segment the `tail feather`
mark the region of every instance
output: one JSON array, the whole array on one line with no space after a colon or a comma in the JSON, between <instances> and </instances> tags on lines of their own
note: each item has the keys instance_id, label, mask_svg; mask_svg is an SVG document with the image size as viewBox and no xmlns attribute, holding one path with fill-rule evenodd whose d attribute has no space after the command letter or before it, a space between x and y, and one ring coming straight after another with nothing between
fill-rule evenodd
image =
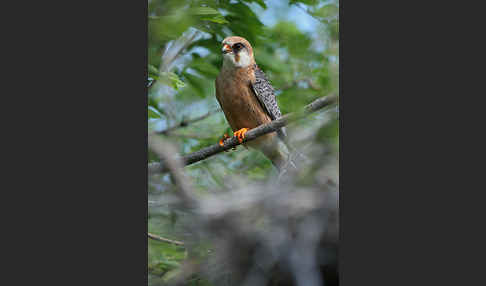
<instances>
[{"instance_id":1,"label":"tail feather","mask_svg":"<svg viewBox=\"0 0 486 286\"><path fill-rule=\"evenodd\" d=\"M277 169L281 173L289 170L298 171L298 167L302 164L296 164L302 161L300 157L304 156L298 152L295 148L289 148L290 145L288 143L279 140L279 142L270 148L266 148L262 150L266 157L270 159L272 163Z\"/></svg>"},{"instance_id":2,"label":"tail feather","mask_svg":"<svg viewBox=\"0 0 486 286\"><path fill-rule=\"evenodd\" d=\"M273 152L270 154L265 154L270 160L275 167L276 167L279 172L280 173L283 169L285 166L287 162L287 157L281 150L277 150L277 152Z\"/></svg>"},{"instance_id":3,"label":"tail feather","mask_svg":"<svg viewBox=\"0 0 486 286\"><path fill-rule=\"evenodd\" d=\"M306 157L290 144L289 139L286 135L285 129L279 129L276 134L265 135L248 144L250 146L259 149L272 163L276 168L280 174L285 173L288 171L297 172L306 158Z\"/></svg>"}]
</instances>

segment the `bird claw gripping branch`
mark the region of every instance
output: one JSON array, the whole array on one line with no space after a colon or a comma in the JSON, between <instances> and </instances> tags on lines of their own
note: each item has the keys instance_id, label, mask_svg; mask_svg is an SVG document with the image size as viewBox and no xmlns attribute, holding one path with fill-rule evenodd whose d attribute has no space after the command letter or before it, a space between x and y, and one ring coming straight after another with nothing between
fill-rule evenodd
<instances>
[{"instance_id":1,"label":"bird claw gripping branch","mask_svg":"<svg viewBox=\"0 0 486 286\"><path fill-rule=\"evenodd\" d=\"M219 144L220 146L224 146L224 141L229 138L230 138L228 134L226 132L223 136L223 137L220 141L219 139ZM234 147L231 149L236 150L236 148ZM228 150L225 150L225 152L228 152Z\"/></svg>"},{"instance_id":2,"label":"bird claw gripping branch","mask_svg":"<svg viewBox=\"0 0 486 286\"><path fill-rule=\"evenodd\" d=\"M230 138L228 134L226 133L225 133L222 138L223 139L219 140L219 144L220 146L224 146L224 141L229 138Z\"/></svg>"},{"instance_id":3,"label":"bird claw gripping branch","mask_svg":"<svg viewBox=\"0 0 486 286\"><path fill-rule=\"evenodd\" d=\"M234 132L234 137L237 137L238 142L241 143L242 143L244 138L245 138L245 133L250 129L246 128L243 128ZM220 146L224 146L224 141L229 138L230 138L228 134L226 132L223 136L223 138L219 140L219 144ZM232 150L236 150L236 147L233 147ZM227 152L227 150L224 151Z\"/></svg>"},{"instance_id":4,"label":"bird claw gripping branch","mask_svg":"<svg viewBox=\"0 0 486 286\"><path fill-rule=\"evenodd\" d=\"M247 128L243 128L239 130L235 132L234 131L234 136L237 137L239 143L242 143L244 138L245 138L245 134L249 129Z\"/></svg>"}]
</instances>

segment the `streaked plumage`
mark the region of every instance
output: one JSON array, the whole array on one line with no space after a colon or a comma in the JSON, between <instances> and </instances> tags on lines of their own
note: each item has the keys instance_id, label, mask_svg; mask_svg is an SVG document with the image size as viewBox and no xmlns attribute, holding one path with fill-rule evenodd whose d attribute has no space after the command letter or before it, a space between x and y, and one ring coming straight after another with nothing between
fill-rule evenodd
<instances>
[{"instance_id":1,"label":"streaked plumage","mask_svg":"<svg viewBox=\"0 0 486 286\"><path fill-rule=\"evenodd\" d=\"M277 119L281 117L281 113L276 101L274 88L267 79L263 71L255 64L254 69L255 78L255 82L252 82L252 87L255 94L266 111L269 115L272 120ZM285 136L285 131L283 128L278 131L279 136L283 139Z\"/></svg>"}]
</instances>

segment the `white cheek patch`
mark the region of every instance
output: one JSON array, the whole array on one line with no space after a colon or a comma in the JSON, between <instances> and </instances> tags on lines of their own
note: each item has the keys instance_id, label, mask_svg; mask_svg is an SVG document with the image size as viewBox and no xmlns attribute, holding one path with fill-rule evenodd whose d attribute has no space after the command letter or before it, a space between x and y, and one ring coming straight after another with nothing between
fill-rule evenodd
<instances>
[{"instance_id":1,"label":"white cheek patch","mask_svg":"<svg viewBox=\"0 0 486 286\"><path fill-rule=\"evenodd\" d=\"M238 61L236 61L236 56L233 52L229 53L223 55L223 67L246 67L250 65L251 63L251 59L247 51L243 50L239 52L238 57Z\"/></svg>"},{"instance_id":2,"label":"white cheek patch","mask_svg":"<svg viewBox=\"0 0 486 286\"><path fill-rule=\"evenodd\" d=\"M234 64L238 67L246 67L250 65L251 63L251 59L246 49L243 49L239 54L239 61Z\"/></svg>"}]
</instances>

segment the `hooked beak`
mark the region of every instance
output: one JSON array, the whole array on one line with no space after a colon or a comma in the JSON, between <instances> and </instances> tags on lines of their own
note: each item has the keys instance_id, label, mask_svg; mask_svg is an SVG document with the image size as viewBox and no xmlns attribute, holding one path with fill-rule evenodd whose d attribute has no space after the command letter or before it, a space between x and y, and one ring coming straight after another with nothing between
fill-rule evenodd
<instances>
[{"instance_id":1,"label":"hooked beak","mask_svg":"<svg viewBox=\"0 0 486 286\"><path fill-rule=\"evenodd\" d=\"M222 53L225 54L231 52L232 52L232 51L231 47L227 44L224 44L222 49Z\"/></svg>"}]
</instances>

